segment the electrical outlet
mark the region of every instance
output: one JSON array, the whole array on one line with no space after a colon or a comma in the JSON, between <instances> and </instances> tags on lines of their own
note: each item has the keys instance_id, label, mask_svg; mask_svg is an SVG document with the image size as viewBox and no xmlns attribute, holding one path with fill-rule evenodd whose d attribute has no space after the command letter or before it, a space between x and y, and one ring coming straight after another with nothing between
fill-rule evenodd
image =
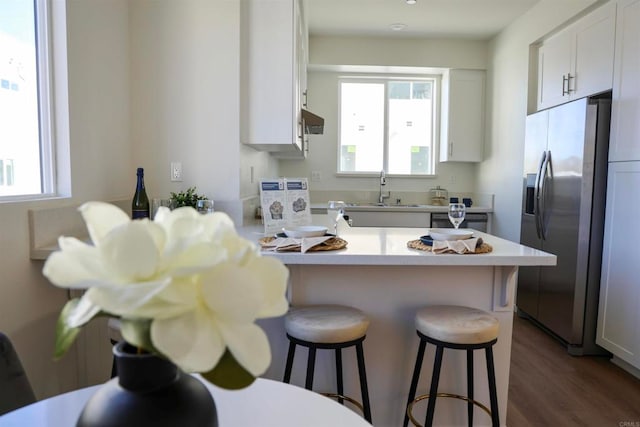
<instances>
[{"instance_id":1,"label":"electrical outlet","mask_svg":"<svg viewBox=\"0 0 640 427\"><path fill-rule=\"evenodd\" d=\"M320 171L312 171L311 174L311 181L314 182L320 182L321 180L321 175Z\"/></svg>"},{"instance_id":2,"label":"electrical outlet","mask_svg":"<svg viewBox=\"0 0 640 427\"><path fill-rule=\"evenodd\" d=\"M182 166L181 162L171 162L170 176L170 180L176 182L181 182L182 180Z\"/></svg>"}]
</instances>

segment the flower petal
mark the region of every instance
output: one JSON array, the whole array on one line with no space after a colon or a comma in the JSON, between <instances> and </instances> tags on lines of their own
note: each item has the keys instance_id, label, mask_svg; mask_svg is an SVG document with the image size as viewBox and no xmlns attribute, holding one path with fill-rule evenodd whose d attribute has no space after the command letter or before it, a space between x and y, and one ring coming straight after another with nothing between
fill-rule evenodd
<instances>
[{"instance_id":1,"label":"flower petal","mask_svg":"<svg viewBox=\"0 0 640 427\"><path fill-rule=\"evenodd\" d=\"M215 312L217 317L229 322L252 323L255 319L263 305L263 296L259 285L250 271L228 264L223 264L205 272L200 278L202 286L202 296L208 308Z\"/></svg>"},{"instance_id":2,"label":"flower petal","mask_svg":"<svg viewBox=\"0 0 640 427\"><path fill-rule=\"evenodd\" d=\"M68 314L66 321L67 325L72 328L80 327L85 324L101 311L100 307L94 304L86 294L91 292L91 289L90 289L80 298L78 302Z\"/></svg>"},{"instance_id":3,"label":"flower petal","mask_svg":"<svg viewBox=\"0 0 640 427\"><path fill-rule=\"evenodd\" d=\"M166 278L161 280L148 282L138 283L113 284L103 283L88 290L86 296L96 305L100 306L103 310L112 314L133 317L154 317L163 314L166 316L177 313L181 313L192 306L187 307L171 304L156 297L171 283L171 278Z\"/></svg>"},{"instance_id":4,"label":"flower petal","mask_svg":"<svg viewBox=\"0 0 640 427\"><path fill-rule=\"evenodd\" d=\"M132 281L145 280L153 276L159 265L160 256L154 237L155 233L149 230L158 226L150 222L140 221L132 221L112 230L104 239L99 249L102 256L106 261L113 275L123 281L128 280Z\"/></svg>"},{"instance_id":5,"label":"flower petal","mask_svg":"<svg viewBox=\"0 0 640 427\"><path fill-rule=\"evenodd\" d=\"M262 292L262 306L256 318L262 318L279 316L285 314L289 308L289 303L286 297L286 292L289 275L289 270L279 260L269 257L256 257L246 265L246 269L250 270L260 285Z\"/></svg>"},{"instance_id":6,"label":"flower petal","mask_svg":"<svg viewBox=\"0 0 640 427\"><path fill-rule=\"evenodd\" d=\"M78 208L85 222L92 241L95 245L99 245L104 237L113 229L121 225L131 221L128 215L118 207L110 203L93 201L85 203Z\"/></svg>"},{"instance_id":7,"label":"flower petal","mask_svg":"<svg viewBox=\"0 0 640 427\"><path fill-rule=\"evenodd\" d=\"M258 376L264 373L271 363L271 356L269 342L265 332L257 325L252 323L248 324L238 324L220 323L219 327L225 342L236 360L248 371L254 376Z\"/></svg>"},{"instance_id":8,"label":"flower petal","mask_svg":"<svg viewBox=\"0 0 640 427\"><path fill-rule=\"evenodd\" d=\"M57 286L69 288L87 288L101 279L106 279L107 275L104 269L102 261L98 254L98 250L94 247L83 243L73 238L60 238L60 246L65 249L53 253L48 257L43 268L43 273L51 282Z\"/></svg>"},{"instance_id":9,"label":"flower petal","mask_svg":"<svg viewBox=\"0 0 640 427\"><path fill-rule=\"evenodd\" d=\"M151 338L154 346L177 365L186 372L206 372L210 370L217 364L225 349L225 345L212 317L204 310L196 310L168 319L155 319L151 326Z\"/></svg>"}]
</instances>

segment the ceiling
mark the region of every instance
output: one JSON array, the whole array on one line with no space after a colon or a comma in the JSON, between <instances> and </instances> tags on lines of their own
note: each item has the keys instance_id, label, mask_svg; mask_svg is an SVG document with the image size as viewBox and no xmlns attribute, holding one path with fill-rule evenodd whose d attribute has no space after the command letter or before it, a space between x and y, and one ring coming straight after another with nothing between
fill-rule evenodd
<instances>
[{"instance_id":1,"label":"ceiling","mask_svg":"<svg viewBox=\"0 0 640 427\"><path fill-rule=\"evenodd\" d=\"M491 38L541 0L417 0L416 4L408 5L405 0L303 0L310 35L339 35L411 38L458 38L486 40ZM407 27L396 32L389 27L394 24L403 24Z\"/></svg>"}]
</instances>

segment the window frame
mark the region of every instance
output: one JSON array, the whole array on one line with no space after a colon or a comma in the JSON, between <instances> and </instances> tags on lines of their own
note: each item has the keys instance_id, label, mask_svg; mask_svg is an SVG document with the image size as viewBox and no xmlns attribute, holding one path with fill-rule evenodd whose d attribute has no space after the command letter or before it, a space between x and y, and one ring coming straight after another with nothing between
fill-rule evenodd
<instances>
[{"instance_id":1,"label":"window frame","mask_svg":"<svg viewBox=\"0 0 640 427\"><path fill-rule=\"evenodd\" d=\"M37 74L38 122L40 166L40 192L36 193L0 196L0 203L29 201L71 197L69 126L67 55L66 2L53 0L33 0L34 10L36 69Z\"/></svg>"},{"instance_id":2,"label":"window frame","mask_svg":"<svg viewBox=\"0 0 640 427\"><path fill-rule=\"evenodd\" d=\"M442 75L437 73L429 74L400 74L396 73L378 74L356 73L358 74L343 74L338 77L337 82L338 100L336 166L336 177L365 177L378 176L380 171L340 171L341 160L342 134L341 130L342 104L342 83L384 83L385 105L384 116L383 167L387 176L413 178L433 178L437 176L437 171L440 146L439 142L441 109L441 93ZM431 159L432 167L432 174L400 174L388 172L389 152L388 123L389 115L388 83L395 81L422 81L433 81L433 111L432 142L433 146Z\"/></svg>"}]
</instances>

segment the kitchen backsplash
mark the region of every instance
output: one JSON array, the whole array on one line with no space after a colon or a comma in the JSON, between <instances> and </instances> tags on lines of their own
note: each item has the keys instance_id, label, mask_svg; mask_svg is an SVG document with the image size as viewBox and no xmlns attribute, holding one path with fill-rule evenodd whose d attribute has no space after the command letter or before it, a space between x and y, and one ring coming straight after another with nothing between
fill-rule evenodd
<instances>
[{"instance_id":1,"label":"kitchen backsplash","mask_svg":"<svg viewBox=\"0 0 640 427\"><path fill-rule=\"evenodd\" d=\"M326 202L329 200L342 200L349 203L374 203L378 201L379 191L352 191L354 190L342 191L338 190L318 191L310 190L310 197L312 205ZM429 192L413 192L391 191L390 198L386 199L385 203L390 205L399 204L431 204ZM479 207L479 206L493 208L493 194L465 192L449 192L448 197L458 197L460 201L464 198L471 198L474 206ZM383 190L384 195L389 193Z\"/></svg>"}]
</instances>

